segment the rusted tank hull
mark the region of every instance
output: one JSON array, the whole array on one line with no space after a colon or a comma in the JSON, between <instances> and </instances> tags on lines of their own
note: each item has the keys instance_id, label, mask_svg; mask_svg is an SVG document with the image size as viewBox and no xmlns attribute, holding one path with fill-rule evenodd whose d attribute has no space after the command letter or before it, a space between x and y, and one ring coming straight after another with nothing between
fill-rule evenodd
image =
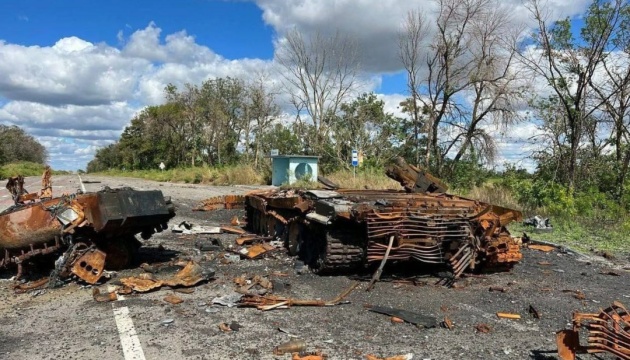
<instances>
[{"instance_id":1,"label":"rusted tank hull","mask_svg":"<svg viewBox=\"0 0 630 360\"><path fill-rule=\"evenodd\" d=\"M302 256L314 269L329 270L351 268L382 260L387 251L389 239L393 237L393 243L388 256L389 260L406 261L416 261L435 264L450 264L456 277L464 271L480 265L509 266L519 261L522 257L518 243L510 235L504 225L522 217L520 212L448 194L427 194L390 191L353 190L292 192L274 190L247 194L245 204L250 230L265 235L283 238L290 249L295 248L294 253Z\"/></svg>"},{"instance_id":2,"label":"rusted tank hull","mask_svg":"<svg viewBox=\"0 0 630 360\"><path fill-rule=\"evenodd\" d=\"M56 252L66 249L59 262L57 272L63 275L73 273L86 281L93 283L98 280L105 264L115 264L119 267L129 262L138 244L135 235L140 233L145 239L167 228L167 222L175 215L173 206L160 191L140 191L125 189L108 189L94 193L68 195L26 204L18 204L0 214L0 266L18 264L18 275L21 274L22 263L34 256ZM75 266L75 262L84 266ZM108 255L113 258L105 259Z\"/></svg>"},{"instance_id":3,"label":"rusted tank hull","mask_svg":"<svg viewBox=\"0 0 630 360\"><path fill-rule=\"evenodd\" d=\"M46 207L52 205L52 201L46 201L48 202L35 204L0 216L0 251L27 248L31 245L39 245L50 242L54 242L55 237L61 235L62 225L54 216L52 212L46 210Z\"/></svg>"}]
</instances>

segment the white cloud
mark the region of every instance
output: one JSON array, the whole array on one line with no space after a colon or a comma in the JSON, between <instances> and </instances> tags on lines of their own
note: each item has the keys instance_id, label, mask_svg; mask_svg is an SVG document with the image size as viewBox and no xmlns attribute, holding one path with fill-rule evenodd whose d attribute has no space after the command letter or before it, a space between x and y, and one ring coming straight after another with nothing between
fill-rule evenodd
<instances>
[{"instance_id":1,"label":"white cloud","mask_svg":"<svg viewBox=\"0 0 630 360\"><path fill-rule=\"evenodd\" d=\"M324 34L331 34L337 31L356 39L360 52L360 62L367 70L375 72L392 72L400 69L400 64L398 59L397 34L406 15L411 10L419 10L427 14L430 23L435 17L434 12L437 8L435 0L338 0L332 1L310 0L288 0L284 1L268 0L254 0L263 11L263 20L273 27L280 36L279 43L286 32L294 27L306 35L313 34L318 31ZM580 15L592 0L551 0L548 5L553 18ZM500 3L510 9L514 17L514 25L521 23L532 25L529 12L525 7L523 0L505 0Z\"/></svg>"},{"instance_id":2,"label":"white cloud","mask_svg":"<svg viewBox=\"0 0 630 360\"><path fill-rule=\"evenodd\" d=\"M164 101L164 87L170 83L180 86L186 83L198 84L210 78L231 76L245 78L270 70L271 62L257 59L228 60L216 54L209 48L196 43L195 39L184 31L166 35L162 41L161 30L151 22L146 28L134 32L126 39L122 31L118 33L118 39L122 45L117 47L101 43L95 44L73 36L61 39L51 46L24 46L0 41L0 73L7 75L0 78L0 123L20 126L43 142L49 151L53 167L70 169L83 168L92 157L96 149L95 144L106 145L115 141L137 111L147 105L159 104Z\"/></svg>"},{"instance_id":3,"label":"white cloud","mask_svg":"<svg viewBox=\"0 0 630 360\"><path fill-rule=\"evenodd\" d=\"M163 34L159 26L151 22L147 27L134 31L127 25L117 33L117 44L95 43L73 36L60 39L52 46L28 46L0 41L0 100L0 123L19 125L42 141L48 149L54 167L71 169L82 168L91 159L96 147L109 144L116 140L135 113L144 106L164 102L163 89L168 84L200 83L209 78L230 76L244 78L256 77L260 72L269 74L268 82L277 84L280 77L272 61L257 59L228 60L200 43L184 30L170 34ZM276 43L280 43L286 31L294 26L307 35L319 31L330 33L337 30L356 38L359 46L360 62L371 72L360 81L361 91L369 91L379 87L382 73L398 72L396 35L404 16L409 10L419 8L429 11L435 2L423 0L384 0L376 2L371 0L338 0L331 2L315 0L255 0L263 12L263 20L275 29L277 34ZM557 16L578 14L587 6L588 0L552 1L551 6ZM386 102L386 110L400 116L398 105L404 95L380 95ZM524 18L526 13L520 0L507 0L503 3L514 8L516 15Z\"/></svg>"}]
</instances>

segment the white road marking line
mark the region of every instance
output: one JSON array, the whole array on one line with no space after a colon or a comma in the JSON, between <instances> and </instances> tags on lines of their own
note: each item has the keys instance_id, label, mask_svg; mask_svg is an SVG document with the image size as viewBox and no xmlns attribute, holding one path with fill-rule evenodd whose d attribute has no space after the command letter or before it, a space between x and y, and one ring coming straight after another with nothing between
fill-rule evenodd
<instances>
[{"instance_id":1,"label":"white road marking line","mask_svg":"<svg viewBox=\"0 0 630 360\"><path fill-rule=\"evenodd\" d=\"M86 189L84 184L83 183L80 175L78 175L79 180L82 192L85 193L86 193Z\"/></svg>"},{"instance_id":2,"label":"white road marking line","mask_svg":"<svg viewBox=\"0 0 630 360\"><path fill-rule=\"evenodd\" d=\"M116 322L125 360L145 360L145 356L131 318L128 307L118 307L113 309Z\"/></svg>"}]
</instances>

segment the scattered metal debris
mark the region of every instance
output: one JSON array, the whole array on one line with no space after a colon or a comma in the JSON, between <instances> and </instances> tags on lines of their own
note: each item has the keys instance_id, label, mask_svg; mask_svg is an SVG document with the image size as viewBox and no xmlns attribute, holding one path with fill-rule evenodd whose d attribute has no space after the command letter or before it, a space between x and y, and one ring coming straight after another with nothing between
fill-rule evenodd
<instances>
[{"instance_id":1,"label":"scattered metal debris","mask_svg":"<svg viewBox=\"0 0 630 360\"><path fill-rule=\"evenodd\" d=\"M475 330L481 333L487 333L491 332L492 329L491 328L488 324L484 323L480 323L475 326Z\"/></svg>"},{"instance_id":2,"label":"scattered metal debris","mask_svg":"<svg viewBox=\"0 0 630 360\"><path fill-rule=\"evenodd\" d=\"M586 298L585 294L582 291L578 290L562 290L562 292L567 293L572 293L573 297L579 300L585 300Z\"/></svg>"},{"instance_id":3,"label":"scattered metal debris","mask_svg":"<svg viewBox=\"0 0 630 360\"><path fill-rule=\"evenodd\" d=\"M74 275L86 282L93 284L99 280L104 268L117 269L130 263L134 253L141 244L134 236L139 233L146 239L167 228L167 222L175 215L173 206L169 199L164 197L161 191L137 191L129 188L113 189L108 188L94 193L77 193L53 198L49 167L42 176L42 189L40 193L28 193L24 188L24 179L21 175L8 180L7 187L13 197L15 205L0 213L0 267L17 266L17 280L21 277L24 265L29 259L43 255L56 253L60 254L49 282L50 287L59 286L60 280Z\"/></svg>"},{"instance_id":4,"label":"scattered metal debris","mask_svg":"<svg viewBox=\"0 0 630 360\"><path fill-rule=\"evenodd\" d=\"M306 350L306 346L307 346L305 341L300 339L296 339L282 344L275 347L273 351L274 355L281 355L291 353L298 353L302 351Z\"/></svg>"},{"instance_id":5,"label":"scattered metal debris","mask_svg":"<svg viewBox=\"0 0 630 360\"><path fill-rule=\"evenodd\" d=\"M389 357L381 358L371 354L366 355L366 360L412 360L414 356L411 352L407 354L400 355Z\"/></svg>"},{"instance_id":6,"label":"scattered metal debris","mask_svg":"<svg viewBox=\"0 0 630 360\"><path fill-rule=\"evenodd\" d=\"M189 261L181 270L171 277L166 277L162 278L156 277L152 274L144 274L149 276L137 277L133 277L121 278L120 281L123 285L137 292L147 292L164 286L177 287L187 287L194 286L202 282L207 281L214 277L214 270L210 269L205 269L199 264L193 261Z\"/></svg>"},{"instance_id":7,"label":"scattered metal debris","mask_svg":"<svg viewBox=\"0 0 630 360\"><path fill-rule=\"evenodd\" d=\"M323 360L327 359L327 355L324 354L320 351L316 351L314 352L310 352L306 353L302 352L297 353L293 353L292 356L291 360Z\"/></svg>"},{"instance_id":8,"label":"scattered metal debris","mask_svg":"<svg viewBox=\"0 0 630 360\"><path fill-rule=\"evenodd\" d=\"M533 305L529 305L528 311L531 316L536 319L540 319L541 318L541 314Z\"/></svg>"},{"instance_id":9,"label":"scattered metal debris","mask_svg":"<svg viewBox=\"0 0 630 360\"><path fill-rule=\"evenodd\" d=\"M242 208L245 200L244 196L240 195L228 195L226 196L221 196L210 198L205 200L200 204L196 207L191 210L195 211L209 211L221 209L229 209Z\"/></svg>"},{"instance_id":10,"label":"scattered metal debris","mask_svg":"<svg viewBox=\"0 0 630 360\"><path fill-rule=\"evenodd\" d=\"M523 225L528 226L534 227L536 230L541 231L539 230L549 231L553 230L553 226L551 225L550 220L549 218L544 218L537 215L536 216L526 219L523 221Z\"/></svg>"},{"instance_id":11,"label":"scattered metal debris","mask_svg":"<svg viewBox=\"0 0 630 360\"><path fill-rule=\"evenodd\" d=\"M163 300L171 304L176 305L184 302L184 300L177 296L173 294L168 294L170 295L165 296Z\"/></svg>"},{"instance_id":12,"label":"scattered metal debris","mask_svg":"<svg viewBox=\"0 0 630 360\"><path fill-rule=\"evenodd\" d=\"M548 245L536 244L530 244L529 243L528 248L545 252L550 252L556 250L557 248L553 246Z\"/></svg>"},{"instance_id":13,"label":"scattered metal debris","mask_svg":"<svg viewBox=\"0 0 630 360\"><path fill-rule=\"evenodd\" d=\"M192 224L186 221L184 221L177 225L173 225L171 231L175 233L179 233L188 235L191 234L219 234L222 232L220 227L205 227L197 225Z\"/></svg>"},{"instance_id":14,"label":"scattered metal debris","mask_svg":"<svg viewBox=\"0 0 630 360\"><path fill-rule=\"evenodd\" d=\"M237 292L242 294L259 295L265 295L268 291L273 289L273 282L266 277L258 275L251 277L247 277L243 275L234 279L234 283L238 286Z\"/></svg>"},{"instance_id":15,"label":"scattered metal debris","mask_svg":"<svg viewBox=\"0 0 630 360\"><path fill-rule=\"evenodd\" d=\"M409 323L426 328L432 328L437 327L438 323L437 319L434 317L421 314L405 310L398 309L387 307L377 306L373 306L368 308L368 310L374 312L396 317L401 319Z\"/></svg>"},{"instance_id":16,"label":"scattered metal debris","mask_svg":"<svg viewBox=\"0 0 630 360\"><path fill-rule=\"evenodd\" d=\"M446 315L443 320L442 325L449 330L452 330L454 327L454 325L452 321Z\"/></svg>"},{"instance_id":17,"label":"scattered metal debris","mask_svg":"<svg viewBox=\"0 0 630 360\"><path fill-rule=\"evenodd\" d=\"M101 293L99 289L95 287L92 291L93 299L98 302L107 302L116 301L118 298L117 294L114 291L103 294Z\"/></svg>"},{"instance_id":18,"label":"scattered metal debris","mask_svg":"<svg viewBox=\"0 0 630 360\"><path fill-rule=\"evenodd\" d=\"M235 331L235 332L239 331L242 326L236 322L234 321L229 324L225 323L220 323L218 326L220 330L226 332L230 332Z\"/></svg>"},{"instance_id":19,"label":"scattered metal debris","mask_svg":"<svg viewBox=\"0 0 630 360\"><path fill-rule=\"evenodd\" d=\"M572 322L573 326L571 330L562 330L556 333L556 339L559 358L563 360L575 360L576 354L585 353L599 353L606 352L623 359L630 359L630 314L623 304L616 301L609 307L602 310L598 313L584 313L574 312ZM582 328L586 329L588 333L588 343L584 346L580 345L580 336L579 332Z\"/></svg>"},{"instance_id":20,"label":"scattered metal debris","mask_svg":"<svg viewBox=\"0 0 630 360\"><path fill-rule=\"evenodd\" d=\"M244 295L234 292L233 293L227 294L220 297L216 297L212 299L212 303L229 307L236 307L243 296Z\"/></svg>"},{"instance_id":21,"label":"scattered metal debris","mask_svg":"<svg viewBox=\"0 0 630 360\"><path fill-rule=\"evenodd\" d=\"M356 282L334 299L329 301L317 300L304 300L278 296L268 295L267 296L251 295L247 294L242 296L238 302L238 306L243 307L255 307L260 310L264 311L281 308L288 308L292 306L335 306L344 303L343 299L349 295L360 283Z\"/></svg>"},{"instance_id":22,"label":"scattered metal debris","mask_svg":"<svg viewBox=\"0 0 630 360\"><path fill-rule=\"evenodd\" d=\"M521 319L521 315L513 313L499 312L496 313L497 317L505 319L510 319L514 320Z\"/></svg>"},{"instance_id":23,"label":"scattered metal debris","mask_svg":"<svg viewBox=\"0 0 630 360\"><path fill-rule=\"evenodd\" d=\"M42 288L49 284L49 279L48 277L37 280L29 282L24 284L15 284L13 287L14 293L19 294L24 293L29 291Z\"/></svg>"},{"instance_id":24,"label":"scattered metal debris","mask_svg":"<svg viewBox=\"0 0 630 360\"><path fill-rule=\"evenodd\" d=\"M390 319L390 321L393 323L404 323L405 321L403 319L393 316Z\"/></svg>"}]
</instances>

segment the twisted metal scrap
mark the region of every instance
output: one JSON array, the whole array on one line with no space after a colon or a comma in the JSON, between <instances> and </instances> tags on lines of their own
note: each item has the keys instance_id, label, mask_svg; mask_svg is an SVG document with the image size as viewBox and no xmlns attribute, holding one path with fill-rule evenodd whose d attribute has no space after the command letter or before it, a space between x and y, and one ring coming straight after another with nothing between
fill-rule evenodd
<instances>
[{"instance_id":1,"label":"twisted metal scrap","mask_svg":"<svg viewBox=\"0 0 630 360\"><path fill-rule=\"evenodd\" d=\"M630 359L630 314L622 303L615 301L609 308L602 310L598 314L582 313L575 312L573 315L573 329L558 331L557 337L558 353L561 360L574 360L576 353L594 353L607 352L616 356L621 359ZM578 330L583 327L588 330L588 344L585 346L579 346L579 335Z\"/></svg>"}]
</instances>

